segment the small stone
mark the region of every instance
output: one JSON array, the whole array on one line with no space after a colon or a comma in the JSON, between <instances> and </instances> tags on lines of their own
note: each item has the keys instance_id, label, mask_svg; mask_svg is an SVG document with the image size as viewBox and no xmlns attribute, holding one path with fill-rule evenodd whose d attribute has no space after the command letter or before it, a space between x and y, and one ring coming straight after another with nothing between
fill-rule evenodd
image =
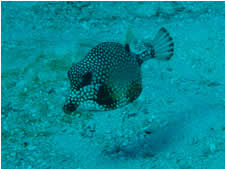
<instances>
[{"instance_id":1,"label":"small stone","mask_svg":"<svg viewBox=\"0 0 225 169\"><path fill-rule=\"evenodd\" d=\"M135 112L129 112L128 114L128 118L133 117L134 117L138 114Z\"/></svg>"},{"instance_id":2,"label":"small stone","mask_svg":"<svg viewBox=\"0 0 225 169\"><path fill-rule=\"evenodd\" d=\"M133 135L134 131L133 133L133 130L129 130L128 133L129 136Z\"/></svg>"},{"instance_id":3,"label":"small stone","mask_svg":"<svg viewBox=\"0 0 225 169\"><path fill-rule=\"evenodd\" d=\"M78 112L75 116L76 118L80 118L81 116L80 112L79 114Z\"/></svg>"},{"instance_id":4,"label":"small stone","mask_svg":"<svg viewBox=\"0 0 225 169\"><path fill-rule=\"evenodd\" d=\"M143 128L144 133L147 134L151 134L152 132L152 130L151 126L147 126Z\"/></svg>"},{"instance_id":5,"label":"small stone","mask_svg":"<svg viewBox=\"0 0 225 169\"><path fill-rule=\"evenodd\" d=\"M31 146L26 147L29 149L27 150L31 150L31 151L35 149L36 149L36 147L31 145Z\"/></svg>"},{"instance_id":6,"label":"small stone","mask_svg":"<svg viewBox=\"0 0 225 169\"><path fill-rule=\"evenodd\" d=\"M146 107L143 111L144 114L149 114L148 108L147 110Z\"/></svg>"},{"instance_id":7,"label":"small stone","mask_svg":"<svg viewBox=\"0 0 225 169\"><path fill-rule=\"evenodd\" d=\"M166 158L168 158L168 160L171 156L171 153L167 152L169 153L166 153Z\"/></svg>"},{"instance_id":8,"label":"small stone","mask_svg":"<svg viewBox=\"0 0 225 169\"><path fill-rule=\"evenodd\" d=\"M210 144L209 147L211 153L214 153L216 151L216 147L215 144Z\"/></svg>"},{"instance_id":9,"label":"small stone","mask_svg":"<svg viewBox=\"0 0 225 169\"><path fill-rule=\"evenodd\" d=\"M110 130L106 130L105 133L107 134L111 134L113 132Z\"/></svg>"},{"instance_id":10,"label":"small stone","mask_svg":"<svg viewBox=\"0 0 225 169\"><path fill-rule=\"evenodd\" d=\"M123 134L120 132L118 132L117 135L118 137L122 137Z\"/></svg>"},{"instance_id":11,"label":"small stone","mask_svg":"<svg viewBox=\"0 0 225 169\"><path fill-rule=\"evenodd\" d=\"M198 144L199 140L197 137L193 137L191 141L191 144Z\"/></svg>"},{"instance_id":12,"label":"small stone","mask_svg":"<svg viewBox=\"0 0 225 169\"><path fill-rule=\"evenodd\" d=\"M9 155L14 156L16 156L16 154L17 153L13 152Z\"/></svg>"},{"instance_id":13,"label":"small stone","mask_svg":"<svg viewBox=\"0 0 225 169\"><path fill-rule=\"evenodd\" d=\"M126 147L128 144L128 140L125 140L122 144L123 147Z\"/></svg>"},{"instance_id":14,"label":"small stone","mask_svg":"<svg viewBox=\"0 0 225 169\"><path fill-rule=\"evenodd\" d=\"M152 115L152 118L153 120L156 119L155 115Z\"/></svg>"},{"instance_id":15,"label":"small stone","mask_svg":"<svg viewBox=\"0 0 225 169\"><path fill-rule=\"evenodd\" d=\"M147 119L148 123L152 123L153 119L148 119L148 121Z\"/></svg>"}]
</instances>

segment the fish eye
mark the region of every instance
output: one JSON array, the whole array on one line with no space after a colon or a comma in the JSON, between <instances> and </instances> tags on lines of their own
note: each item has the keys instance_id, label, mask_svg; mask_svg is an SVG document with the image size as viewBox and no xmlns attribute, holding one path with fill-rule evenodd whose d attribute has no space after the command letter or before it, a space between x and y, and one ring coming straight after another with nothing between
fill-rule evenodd
<instances>
[{"instance_id":1,"label":"fish eye","mask_svg":"<svg viewBox=\"0 0 225 169\"><path fill-rule=\"evenodd\" d=\"M78 105L78 104L69 103L65 105L64 104L63 110L66 114L70 114L77 109Z\"/></svg>"}]
</instances>

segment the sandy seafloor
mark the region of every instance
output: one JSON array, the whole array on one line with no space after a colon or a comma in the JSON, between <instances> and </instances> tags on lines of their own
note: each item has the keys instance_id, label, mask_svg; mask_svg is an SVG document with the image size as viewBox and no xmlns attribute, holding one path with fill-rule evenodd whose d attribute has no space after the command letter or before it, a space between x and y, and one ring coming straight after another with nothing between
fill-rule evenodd
<instances>
[{"instance_id":1,"label":"sandy seafloor","mask_svg":"<svg viewBox=\"0 0 225 169\"><path fill-rule=\"evenodd\" d=\"M2 101L1 117L2 121L2 169L29 169L33 168L42 169L199 169L225 169L225 9L225 2L2 2L2 53L1 57ZM174 39L175 53L171 60L167 62L162 62L155 60L149 60L142 66L143 80L143 91L141 95L135 102L117 110L104 112L84 111L75 112L72 116L65 114L62 109L69 86L67 72L71 65L83 57L93 47L102 41L115 41L125 44L127 30L132 30L133 36L129 32L127 37L132 37L131 50L138 52L140 44L145 40L152 39L162 26L166 28Z\"/></svg>"}]
</instances>

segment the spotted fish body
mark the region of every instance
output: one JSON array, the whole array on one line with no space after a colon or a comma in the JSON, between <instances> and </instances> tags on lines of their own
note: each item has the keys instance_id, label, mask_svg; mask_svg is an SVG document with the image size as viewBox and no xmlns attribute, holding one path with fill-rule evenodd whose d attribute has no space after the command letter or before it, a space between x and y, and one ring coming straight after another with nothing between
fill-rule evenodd
<instances>
[{"instance_id":1,"label":"spotted fish body","mask_svg":"<svg viewBox=\"0 0 225 169\"><path fill-rule=\"evenodd\" d=\"M161 28L156 37L151 44L146 44L146 50L140 54L135 54L130 51L128 44L124 46L122 44L114 42L104 42L91 49L84 59L72 66L68 72L68 76L70 81L71 89L63 108L65 113L70 113L76 110L81 105L93 106L101 110L112 110L123 106L135 100L141 94L142 88L141 66L144 61L153 58L165 60L169 60L173 54L173 44L172 39L165 28Z\"/></svg>"}]
</instances>

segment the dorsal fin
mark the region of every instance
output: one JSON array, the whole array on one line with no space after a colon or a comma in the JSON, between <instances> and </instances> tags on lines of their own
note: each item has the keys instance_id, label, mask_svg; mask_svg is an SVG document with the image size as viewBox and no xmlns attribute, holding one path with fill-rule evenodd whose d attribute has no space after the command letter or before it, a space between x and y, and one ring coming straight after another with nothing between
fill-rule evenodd
<instances>
[{"instance_id":1,"label":"dorsal fin","mask_svg":"<svg viewBox=\"0 0 225 169\"><path fill-rule=\"evenodd\" d=\"M126 44L131 44L131 43L135 38L135 37L130 26L129 25L126 33L125 45Z\"/></svg>"},{"instance_id":2,"label":"dorsal fin","mask_svg":"<svg viewBox=\"0 0 225 169\"><path fill-rule=\"evenodd\" d=\"M125 44L125 50L129 53L130 52L130 48L129 44Z\"/></svg>"}]
</instances>

